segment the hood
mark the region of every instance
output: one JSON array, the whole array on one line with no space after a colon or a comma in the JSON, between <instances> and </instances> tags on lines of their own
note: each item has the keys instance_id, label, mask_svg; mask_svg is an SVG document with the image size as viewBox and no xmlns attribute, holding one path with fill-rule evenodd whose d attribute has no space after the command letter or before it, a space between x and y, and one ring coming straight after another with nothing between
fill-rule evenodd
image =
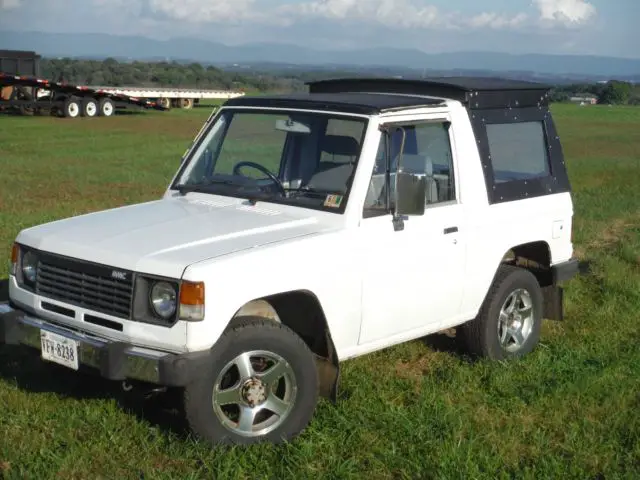
<instances>
[{"instance_id":1,"label":"hood","mask_svg":"<svg viewBox=\"0 0 640 480\"><path fill-rule=\"evenodd\" d=\"M303 216L286 213L287 207L259 204L252 206L240 199L213 197L205 199L190 195L186 197L170 198L82 215L23 230L16 241L40 250L124 269L176 278L181 277L186 266L200 261L240 251L315 233L320 230L319 221L311 211L304 211Z\"/></svg>"}]
</instances>

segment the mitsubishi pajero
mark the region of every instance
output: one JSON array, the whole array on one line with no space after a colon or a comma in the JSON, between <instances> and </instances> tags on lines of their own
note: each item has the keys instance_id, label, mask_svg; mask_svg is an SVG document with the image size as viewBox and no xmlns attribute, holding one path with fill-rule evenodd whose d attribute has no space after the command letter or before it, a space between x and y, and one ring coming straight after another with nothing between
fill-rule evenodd
<instances>
[{"instance_id":1,"label":"mitsubishi pajero","mask_svg":"<svg viewBox=\"0 0 640 480\"><path fill-rule=\"evenodd\" d=\"M113 381L141 383L183 390L185 414L194 433L213 444L290 440L307 427L320 395L335 399L340 362L454 327L473 355L499 360L521 357L537 347L543 319L563 320L562 282L578 273L571 240L573 205L561 144L549 108L549 87L535 83L496 79L468 78L398 79L358 78L310 82L309 93L232 98L210 116L188 150L162 199L64 219L20 231L12 250L8 301L0 306L0 342L38 350L43 360L77 370L89 370Z\"/></svg>"}]
</instances>

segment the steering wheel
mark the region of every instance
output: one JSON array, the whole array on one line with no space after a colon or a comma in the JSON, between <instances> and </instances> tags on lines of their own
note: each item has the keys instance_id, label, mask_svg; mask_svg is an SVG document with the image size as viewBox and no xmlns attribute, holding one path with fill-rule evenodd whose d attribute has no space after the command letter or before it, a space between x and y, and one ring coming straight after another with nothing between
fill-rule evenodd
<instances>
[{"instance_id":1,"label":"steering wheel","mask_svg":"<svg viewBox=\"0 0 640 480\"><path fill-rule=\"evenodd\" d=\"M271 181L277 185L279 190L283 197L286 196L286 191L281 181L274 175L265 167L260 164L249 161L243 161L238 163L234 166L233 171L233 175L241 175L240 170L243 167L251 167L260 171L266 175Z\"/></svg>"}]
</instances>

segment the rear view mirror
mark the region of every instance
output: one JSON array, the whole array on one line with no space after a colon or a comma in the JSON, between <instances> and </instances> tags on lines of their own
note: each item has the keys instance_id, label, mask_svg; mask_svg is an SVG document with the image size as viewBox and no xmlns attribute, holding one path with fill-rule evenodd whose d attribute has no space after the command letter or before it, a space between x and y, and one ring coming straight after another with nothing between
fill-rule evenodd
<instances>
[{"instance_id":1,"label":"rear view mirror","mask_svg":"<svg viewBox=\"0 0 640 480\"><path fill-rule=\"evenodd\" d=\"M307 134L311 134L311 128L303 123L298 121L294 121L290 119L280 119L276 121L275 129L280 131L292 133Z\"/></svg>"}]
</instances>

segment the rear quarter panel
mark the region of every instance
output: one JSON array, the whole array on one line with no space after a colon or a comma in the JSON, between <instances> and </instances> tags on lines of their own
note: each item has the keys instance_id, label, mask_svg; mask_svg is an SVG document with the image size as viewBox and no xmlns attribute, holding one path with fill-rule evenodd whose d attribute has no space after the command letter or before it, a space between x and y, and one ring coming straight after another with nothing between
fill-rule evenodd
<instances>
[{"instance_id":1,"label":"rear quarter panel","mask_svg":"<svg viewBox=\"0 0 640 480\"><path fill-rule=\"evenodd\" d=\"M467 255L468 259L465 294L463 299L461 311L466 318L474 318L479 310L491 285L496 272L503 258L512 247L534 242L546 242L549 246L552 265L570 259L572 255L571 230L573 210L570 194L564 193L525 200L480 207L471 207L467 212L467 226L468 234ZM563 228L554 239L554 222L563 221Z\"/></svg>"},{"instance_id":2,"label":"rear quarter panel","mask_svg":"<svg viewBox=\"0 0 640 480\"><path fill-rule=\"evenodd\" d=\"M463 204L467 260L464 295L461 307L461 317L471 319L476 316L484 300L502 260L509 250L517 246L534 242L546 242L549 246L551 263L555 264L571 259L573 251L571 240L573 205L570 192L552 194L490 204L484 168L479 149L482 140L476 137L468 111L462 108L454 110L452 127L454 132L453 137L457 154L457 170L460 202ZM553 137L554 145L559 142L559 138ZM559 221L562 225L562 230L558 226Z\"/></svg>"}]
</instances>

